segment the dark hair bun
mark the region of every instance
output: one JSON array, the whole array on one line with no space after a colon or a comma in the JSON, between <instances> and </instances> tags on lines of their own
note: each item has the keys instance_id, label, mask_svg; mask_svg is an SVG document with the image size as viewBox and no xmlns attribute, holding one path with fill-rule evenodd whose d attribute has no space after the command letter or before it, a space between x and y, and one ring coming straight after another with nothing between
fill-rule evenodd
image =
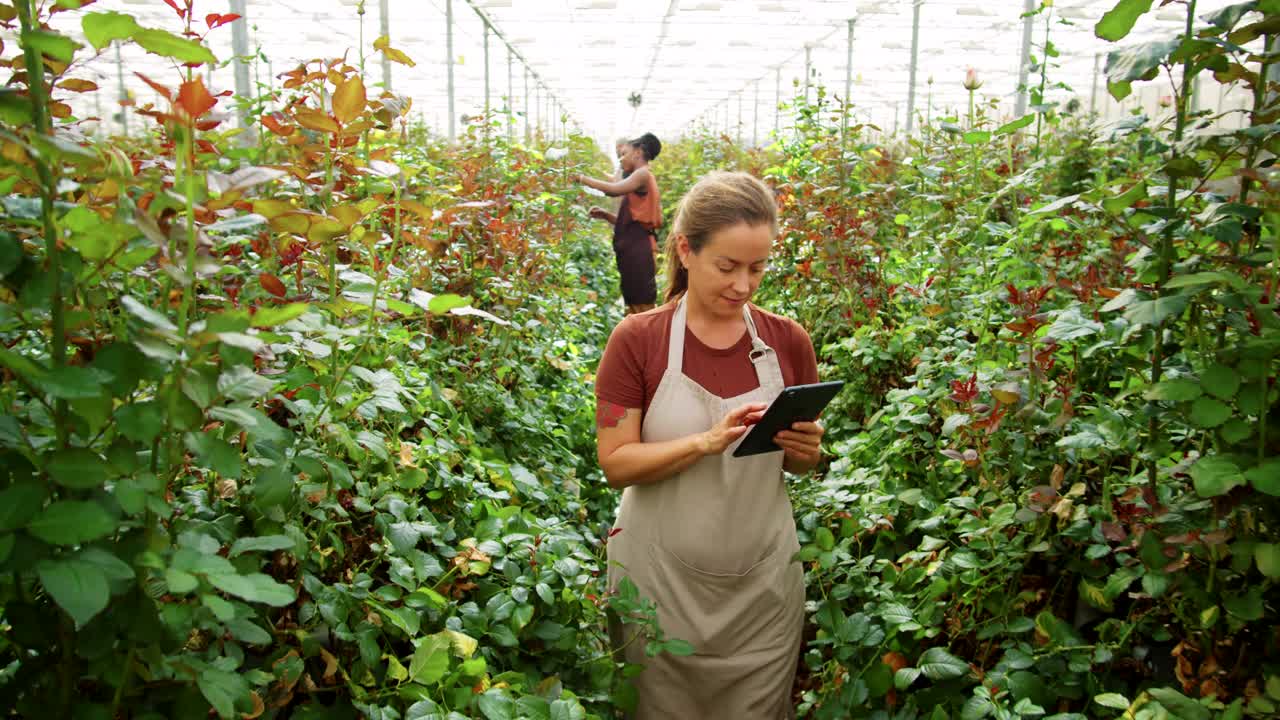
<instances>
[{"instance_id":1,"label":"dark hair bun","mask_svg":"<svg viewBox=\"0 0 1280 720\"><path fill-rule=\"evenodd\" d=\"M632 145L640 148L644 153L647 160L652 160L658 157L660 153L662 145L658 138L651 133L646 133L641 136L631 141Z\"/></svg>"}]
</instances>

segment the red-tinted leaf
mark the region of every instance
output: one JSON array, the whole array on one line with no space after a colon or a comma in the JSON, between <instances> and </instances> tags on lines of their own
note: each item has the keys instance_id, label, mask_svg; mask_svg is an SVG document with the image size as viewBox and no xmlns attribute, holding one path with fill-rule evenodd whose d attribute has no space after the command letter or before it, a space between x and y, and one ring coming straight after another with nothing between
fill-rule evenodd
<instances>
[{"instance_id":1,"label":"red-tinted leaf","mask_svg":"<svg viewBox=\"0 0 1280 720\"><path fill-rule=\"evenodd\" d=\"M191 118L199 118L213 108L217 101L211 96L205 87L202 79L198 77L190 81L182 82L175 105L182 110Z\"/></svg>"},{"instance_id":2,"label":"red-tinted leaf","mask_svg":"<svg viewBox=\"0 0 1280 720\"><path fill-rule=\"evenodd\" d=\"M211 13L206 16L206 23L210 29L216 28L234 21L242 16L233 13L229 14L225 14Z\"/></svg>"},{"instance_id":3,"label":"red-tinted leaf","mask_svg":"<svg viewBox=\"0 0 1280 720\"><path fill-rule=\"evenodd\" d=\"M283 298L287 293L287 289L281 280L269 273L264 272L259 274L259 279L262 286L269 293L277 297Z\"/></svg>"},{"instance_id":4,"label":"red-tinted leaf","mask_svg":"<svg viewBox=\"0 0 1280 720\"><path fill-rule=\"evenodd\" d=\"M1127 533L1123 526L1118 523L1109 521L1105 521L1101 523L1101 530L1104 537L1108 540L1114 542L1123 542L1127 537Z\"/></svg>"},{"instance_id":5,"label":"red-tinted leaf","mask_svg":"<svg viewBox=\"0 0 1280 720\"><path fill-rule=\"evenodd\" d=\"M141 73L135 72L136 75L140 78L154 90L166 99L172 101L173 99L173 94L171 89L152 80Z\"/></svg>"},{"instance_id":6,"label":"red-tinted leaf","mask_svg":"<svg viewBox=\"0 0 1280 720\"><path fill-rule=\"evenodd\" d=\"M165 4L171 7L177 14L179 18L185 19L186 11L178 6L174 0L164 0Z\"/></svg>"}]
</instances>

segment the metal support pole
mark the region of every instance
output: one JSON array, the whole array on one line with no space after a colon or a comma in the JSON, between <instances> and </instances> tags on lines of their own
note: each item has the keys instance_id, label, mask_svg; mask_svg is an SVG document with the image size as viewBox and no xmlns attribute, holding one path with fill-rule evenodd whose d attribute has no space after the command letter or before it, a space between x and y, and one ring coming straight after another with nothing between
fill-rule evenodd
<instances>
[{"instance_id":1,"label":"metal support pole","mask_svg":"<svg viewBox=\"0 0 1280 720\"><path fill-rule=\"evenodd\" d=\"M491 84L490 77L490 61L489 44L490 30L487 23L482 24L483 45L484 77L484 112L486 127L488 126L489 118L491 110L490 93Z\"/></svg>"},{"instance_id":2,"label":"metal support pole","mask_svg":"<svg viewBox=\"0 0 1280 720\"><path fill-rule=\"evenodd\" d=\"M738 94L738 111L737 124L735 129L736 141L738 145L742 145L743 109L743 97L741 91Z\"/></svg>"},{"instance_id":3,"label":"metal support pole","mask_svg":"<svg viewBox=\"0 0 1280 720\"><path fill-rule=\"evenodd\" d=\"M909 74L909 81L906 124L906 132L909 137L913 131L914 123L915 93L918 64L920 11L924 0L913 0L913 17L911 55Z\"/></svg>"},{"instance_id":4,"label":"metal support pole","mask_svg":"<svg viewBox=\"0 0 1280 720\"><path fill-rule=\"evenodd\" d=\"M240 143L246 146L256 143L252 124L247 113L247 103L255 95L250 85L248 58L249 54L248 23L246 8L246 0L230 0L230 11L241 16L232 23L232 39L234 62L235 92L238 100L237 106L238 124L243 131L240 135Z\"/></svg>"},{"instance_id":5,"label":"metal support pole","mask_svg":"<svg viewBox=\"0 0 1280 720\"><path fill-rule=\"evenodd\" d=\"M1096 111L1098 92L1098 81L1099 75L1100 53L1095 53L1094 57L1092 81L1090 104L1090 116L1095 115Z\"/></svg>"},{"instance_id":6,"label":"metal support pole","mask_svg":"<svg viewBox=\"0 0 1280 720\"><path fill-rule=\"evenodd\" d=\"M809 96L811 69L811 46L806 44L804 49L805 53L804 76L805 74L804 85L804 97L806 104L809 102Z\"/></svg>"},{"instance_id":7,"label":"metal support pole","mask_svg":"<svg viewBox=\"0 0 1280 720\"><path fill-rule=\"evenodd\" d=\"M525 67L523 73L523 84L524 86L523 99L524 137L524 142L529 145L531 138L531 125L529 101L529 69Z\"/></svg>"},{"instance_id":8,"label":"metal support pole","mask_svg":"<svg viewBox=\"0 0 1280 720\"><path fill-rule=\"evenodd\" d=\"M780 134L780 115L781 93L781 65L776 69L775 82L775 134Z\"/></svg>"},{"instance_id":9,"label":"metal support pole","mask_svg":"<svg viewBox=\"0 0 1280 720\"><path fill-rule=\"evenodd\" d=\"M1030 58L1034 16L1030 14L1035 11L1037 0L1025 0L1024 11L1026 15L1024 19L1019 70L1019 82L1015 110L1015 117L1021 117L1027 112L1027 87L1030 68Z\"/></svg>"},{"instance_id":10,"label":"metal support pole","mask_svg":"<svg viewBox=\"0 0 1280 720\"><path fill-rule=\"evenodd\" d=\"M384 37L390 37L389 0L379 0L380 35ZM392 73L391 62L387 53L382 53L382 57L381 61L384 90L388 92L392 92Z\"/></svg>"},{"instance_id":11,"label":"metal support pole","mask_svg":"<svg viewBox=\"0 0 1280 720\"><path fill-rule=\"evenodd\" d=\"M115 78L119 80L120 95L119 99L120 111L120 135L129 135L129 108L125 104L129 99L129 92L124 89L124 60L120 58L120 40L115 40Z\"/></svg>"},{"instance_id":12,"label":"metal support pole","mask_svg":"<svg viewBox=\"0 0 1280 720\"><path fill-rule=\"evenodd\" d=\"M541 131L542 125L543 110L541 90L541 84L536 82L534 90L534 103L535 111L534 124L535 134Z\"/></svg>"},{"instance_id":13,"label":"metal support pole","mask_svg":"<svg viewBox=\"0 0 1280 720\"><path fill-rule=\"evenodd\" d=\"M455 84L454 71L453 30L453 0L446 0L446 41L447 63L447 81L448 139L451 144L456 142Z\"/></svg>"},{"instance_id":14,"label":"metal support pole","mask_svg":"<svg viewBox=\"0 0 1280 720\"><path fill-rule=\"evenodd\" d=\"M758 116L759 104L759 91L760 83L758 79L754 85L753 121L752 146L758 148L758 134L759 120Z\"/></svg>"},{"instance_id":15,"label":"metal support pole","mask_svg":"<svg viewBox=\"0 0 1280 720\"><path fill-rule=\"evenodd\" d=\"M841 147L843 153L847 146L848 115L852 107L851 97L852 75L853 49L854 35L856 19L849 19L847 23L846 64L844 96L843 100L845 105L841 118Z\"/></svg>"},{"instance_id":16,"label":"metal support pole","mask_svg":"<svg viewBox=\"0 0 1280 720\"><path fill-rule=\"evenodd\" d=\"M506 105L509 141L514 141L515 123L513 85L513 53L509 45L507 48L507 78L508 82L507 89Z\"/></svg>"}]
</instances>

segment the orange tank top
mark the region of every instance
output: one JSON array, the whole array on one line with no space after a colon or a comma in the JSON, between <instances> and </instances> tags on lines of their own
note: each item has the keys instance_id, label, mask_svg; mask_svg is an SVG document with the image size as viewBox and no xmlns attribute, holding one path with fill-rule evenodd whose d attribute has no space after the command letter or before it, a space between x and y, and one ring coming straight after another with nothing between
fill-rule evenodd
<instances>
[{"instance_id":1,"label":"orange tank top","mask_svg":"<svg viewBox=\"0 0 1280 720\"><path fill-rule=\"evenodd\" d=\"M646 177L647 182L644 195L637 191L628 194L628 208L632 219L648 230L653 230L661 226L662 222L661 202L655 176L651 170Z\"/></svg>"}]
</instances>

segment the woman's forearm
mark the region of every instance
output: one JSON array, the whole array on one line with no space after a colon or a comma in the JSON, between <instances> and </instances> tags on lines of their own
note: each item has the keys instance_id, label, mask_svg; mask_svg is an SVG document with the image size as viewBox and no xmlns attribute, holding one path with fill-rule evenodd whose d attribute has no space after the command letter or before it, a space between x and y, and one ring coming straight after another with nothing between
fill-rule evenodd
<instances>
[{"instance_id":1,"label":"woman's forearm","mask_svg":"<svg viewBox=\"0 0 1280 720\"><path fill-rule=\"evenodd\" d=\"M818 464L818 460L807 462L787 457L784 462L784 470L789 473L798 475L808 473L814 469Z\"/></svg>"},{"instance_id":2,"label":"woman's forearm","mask_svg":"<svg viewBox=\"0 0 1280 720\"><path fill-rule=\"evenodd\" d=\"M707 440L702 432L674 440L654 443L635 442L618 447L607 457L598 458L610 486L616 489L622 489L634 485L645 485L664 481L686 469L708 454Z\"/></svg>"}]
</instances>

